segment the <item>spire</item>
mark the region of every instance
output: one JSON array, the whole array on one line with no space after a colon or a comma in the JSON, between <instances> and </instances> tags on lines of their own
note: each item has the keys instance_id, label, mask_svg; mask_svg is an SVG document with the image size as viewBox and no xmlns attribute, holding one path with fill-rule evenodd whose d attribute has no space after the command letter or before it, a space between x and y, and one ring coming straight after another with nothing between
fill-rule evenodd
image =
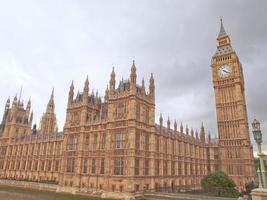
<instances>
[{"instance_id":1,"label":"spire","mask_svg":"<svg viewBox=\"0 0 267 200\"><path fill-rule=\"evenodd\" d=\"M73 102L74 90L74 84L72 79L72 83L71 83L69 91L68 104L69 105Z\"/></svg>"},{"instance_id":2,"label":"spire","mask_svg":"<svg viewBox=\"0 0 267 200\"><path fill-rule=\"evenodd\" d=\"M222 16L220 19L221 24L220 29L218 36L218 38L222 37L227 35L227 34L224 28Z\"/></svg>"},{"instance_id":3,"label":"spire","mask_svg":"<svg viewBox=\"0 0 267 200\"><path fill-rule=\"evenodd\" d=\"M136 84L136 77L137 79L136 70L135 62L133 59L133 63L131 69L131 73L130 77L131 83L131 88L135 88Z\"/></svg>"},{"instance_id":4,"label":"spire","mask_svg":"<svg viewBox=\"0 0 267 200\"><path fill-rule=\"evenodd\" d=\"M154 80L153 73L151 73L150 82L149 89L149 93L150 95L154 100L155 96L155 89Z\"/></svg>"},{"instance_id":5,"label":"spire","mask_svg":"<svg viewBox=\"0 0 267 200\"><path fill-rule=\"evenodd\" d=\"M191 136L194 137L194 131L192 127L191 128Z\"/></svg>"},{"instance_id":6,"label":"spire","mask_svg":"<svg viewBox=\"0 0 267 200\"><path fill-rule=\"evenodd\" d=\"M142 80L142 93L145 94L145 86L144 77Z\"/></svg>"},{"instance_id":7,"label":"spire","mask_svg":"<svg viewBox=\"0 0 267 200\"><path fill-rule=\"evenodd\" d=\"M54 87L53 87L50 98L52 101L54 98Z\"/></svg>"},{"instance_id":8,"label":"spire","mask_svg":"<svg viewBox=\"0 0 267 200\"><path fill-rule=\"evenodd\" d=\"M200 134L200 138L201 142L203 142L204 144L205 140L205 131L204 127L203 122L202 122Z\"/></svg>"},{"instance_id":9,"label":"spire","mask_svg":"<svg viewBox=\"0 0 267 200\"><path fill-rule=\"evenodd\" d=\"M162 113L160 113L160 118L159 119L160 125L162 128L163 122L163 120Z\"/></svg>"},{"instance_id":10,"label":"spire","mask_svg":"<svg viewBox=\"0 0 267 200\"><path fill-rule=\"evenodd\" d=\"M183 125L181 121L180 130L181 135L183 132Z\"/></svg>"},{"instance_id":11,"label":"spire","mask_svg":"<svg viewBox=\"0 0 267 200\"><path fill-rule=\"evenodd\" d=\"M108 89L108 84L105 91L105 95L104 100L106 103L108 100L108 94L109 90Z\"/></svg>"},{"instance_id":12,"label":"spire","mask_svg":"<svg viewBox=\"0 0 267 200\"><path fill-rule=\"evenodd\" d=\"M9 109L10 105L10 98L9 96L6 102L5 109L5 110Z\"/></svg>"},{"instance_id":13,"label":"spire","mask_svg":"<svg viewBox=\"0 0 267 200\"><path fill-rule=\"evenodd\" d=\"M110 91L115 91L115 83L116 85L115 74L114 68L113 66L112 71L110 77Z\"/></svg>"},{"instance_id":14,"label":"spire","mask_svg":"<svg viewBox=\"0 0 267 200\"><path fill-rule=\"evenodd\" d=\"M15 106L17 105L17 94L16 94L13 100L12 105Z\"/></svg>"},{"instance_id":15,"label":"spire","mask_svg":"<svg viewBox=\"0 0 267 200\"><path fill-rule=\"evenodd\" d=\"M186 126L186 132L187 136L189 133L189 129L187 125Z\"/></svg>"},{"instance_id":16,"label":"spire","mask_svg":"<svg viewBox=\"0 0 267 200\"><path fill-rule=\"evenodd\" d=\"M86 103L84 104L88 103L89 88L89 85L88 74L84 83L83 96L83 103Z\"/></svg>"},{"instance_id":17,"label":"spire","mask_svg":"<svg viewBox=\"0 0 267 200\"><path fill-rule=\"evenodd\" d=\"M170 119L168 115L167 124L167 128L170 129Z\"/></svg>"},{"instance_id":18,"label":"spire","mask_svg":"<svg viewBox=\"0 0 267 200\"><path fill-rule=\"evenodd\" d=\"M29 98L26 109L29 111L31 107L31 98Z\"/></svg>"},{"instance_id":19,"label":"spire","mask_svg":"<svg viewBox=\"0 0 267 200\"><path fill-rule=\"evenodd\" d=\"M177 123L175 118L174 123L174 130L177 131Z\"/></svg>"},{"instance_id":20,"label":"spire","mask_svg":"<svg viewBox=\"0 0 267 200\"><path fill-rule=\"evenodd\" d=\"M49 113L54 113L54 106L55 108L54 101L54 89L53 87L49 101L47 105L47 107L46 112Z\"/></svg>"}]
</instances>

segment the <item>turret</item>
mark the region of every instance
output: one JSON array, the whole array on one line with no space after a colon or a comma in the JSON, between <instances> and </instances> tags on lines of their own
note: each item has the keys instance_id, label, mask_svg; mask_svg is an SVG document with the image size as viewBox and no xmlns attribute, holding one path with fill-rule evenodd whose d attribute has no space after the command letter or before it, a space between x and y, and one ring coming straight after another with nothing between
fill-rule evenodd
<instances>
[{"instance_id":1,"label":"turret","mask_svg":"<svg viewBox=\"0 0 267 200\"><path fill-rule=\"evenodd\" d=\"M73 81L72 81L69 92L68 103L68 105L72 104L74 95L74 86Z\"/></svg>"},{"instance_id":2,"label":"turret","mask_svg":"<svg viewBox=\"0 0 267 200\"><path fill-rule=\"evenodd\" d=\"M116 85L115 74L114 67L113 67L110 77L110 92L112 92L112 94L115 90L115 83Z\"/></svg>"},{"instance_id":3,"label":"turret","mask_svg":"<svg viewBox=\"0 0 267 200\"><path fill-rule=\"evenodd\" d=\"M135 62L133 59L133 63L131 69L130 79L130 83L131 87L130 85L131 89L137 88L136 87L136 78L137 80L136 69Z\"/></svg>"},{"instance_id":4,"label":"turret","mask_svg":"<svg viewBox=\"0 0 267 200\"><path fill-rule=\"evenodd\" d=\"M88 76L87 76L84 84L83 95L83 104L87 104L88 102L89 88L89 83Z\"/></svg>"}]
</instances>

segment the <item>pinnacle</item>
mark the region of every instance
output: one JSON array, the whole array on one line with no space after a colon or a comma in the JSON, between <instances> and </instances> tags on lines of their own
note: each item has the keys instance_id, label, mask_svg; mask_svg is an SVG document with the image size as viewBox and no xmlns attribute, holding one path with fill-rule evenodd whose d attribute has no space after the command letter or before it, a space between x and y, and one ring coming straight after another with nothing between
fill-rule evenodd
<instances>
[{"instance_id":1,"label":"pinnacle","mask_svg":"<svg viewBox=\"0 0 267 200\"><path fill-rule=\"evenodd\" d=\"M220 31L218 37L218 38L221 37L228 35L227 34L224 28L223 22L222 18L220 18L221 26L220 27Z\"/></svg>"}]
</instances>

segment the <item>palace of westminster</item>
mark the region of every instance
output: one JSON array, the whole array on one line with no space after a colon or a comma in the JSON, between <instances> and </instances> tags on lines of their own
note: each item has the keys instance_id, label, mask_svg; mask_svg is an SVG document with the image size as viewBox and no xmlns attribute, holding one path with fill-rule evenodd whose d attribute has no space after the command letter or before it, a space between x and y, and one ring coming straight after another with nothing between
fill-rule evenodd
<instances>
[{"instance_id":1,"label":"palace of westminster","mask_svg":"<svg viewBox=\"0 0 267 200\"><path fill-rule=\"evenodd\" d=\"M50 181L57 184L64 191L87 191L100 190L107 191L140 192L145 190L156 191L177 191L183 188L199 188L203 177L217 170L223 170L236 184L241 189L247 182L256 180L252 146L250 140L245 97L243 72L241 64L221 21L220 31L217 40L217 48L211 62L212 77L215 95L218 132L218 139L211 138L202 125L199 131L189 130L188 126L178 125L175 120L172 126L168 117L164 126L162 115L157 125L155 122L155 88L153 74L151 74L148 90L145 86L144 79L140 85L136 83L137 78L135 62L131 67L130 78L119 82L116 88L116 76L113 68L110 77L109 86L105 92L105 96L102 100L97 94L89 93L89 82L88 77L84 83L83 93L74 94L74 83L70 85L67 103L66 118L63 131L58 133L53 91L48 102L46 110L41 119L39 128L32 124L33 116L30 99L25 107L22 100L16 96L12 102L8 99L5 106L2 122L0 126L0 178L33 181Z\"/></svg>"}]
</instances>

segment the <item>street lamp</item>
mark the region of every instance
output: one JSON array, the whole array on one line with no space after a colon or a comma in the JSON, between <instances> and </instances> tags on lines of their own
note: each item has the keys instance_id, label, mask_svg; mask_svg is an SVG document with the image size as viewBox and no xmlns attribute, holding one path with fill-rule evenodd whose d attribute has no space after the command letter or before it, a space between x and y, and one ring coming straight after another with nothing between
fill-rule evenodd
<instances>
[{"instance_id":1,"label":"street lamp","mask_svg":"<svg viewBox=\"0 0 267 200\"><path fill-rule=\"evenodd\" d=\"M260 126L260 122L255 119L254 118L252 125L253 130L252 130L254 138L255 142L256 141L258 149L257 155L259 156L260 164L260 169L257 170L259 178L259 187L267 188L266 174L264 162L263 158L264 154L262 151L261 147L262 141L262 135Z\"/></svg>"}]
</instances>

